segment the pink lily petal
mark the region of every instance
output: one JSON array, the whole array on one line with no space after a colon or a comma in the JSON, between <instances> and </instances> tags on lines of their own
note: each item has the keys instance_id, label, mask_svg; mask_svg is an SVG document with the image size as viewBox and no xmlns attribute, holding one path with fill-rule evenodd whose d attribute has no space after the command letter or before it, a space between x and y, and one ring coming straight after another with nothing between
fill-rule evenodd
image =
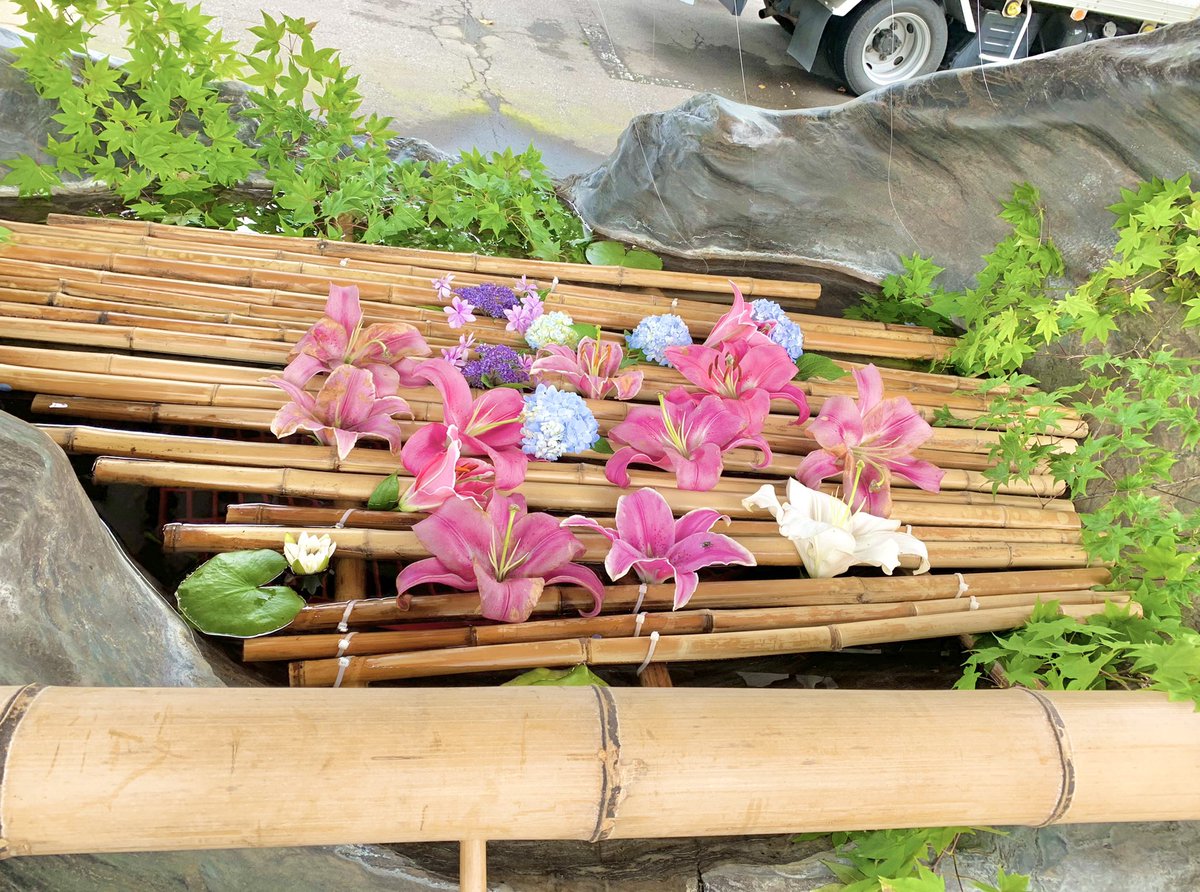
<instances>
[{"instance_id":1,"label":"pink lily petal","mask_svg":"<svg viewBox=\"0 0 1200 892\"><path fill-rule=\"evenodd\" d=\"M825 450L817 450L805 456L798 465L795 474L802 484L811 489L819 489L821 481L837 473L842 467L842 462L840 458Z\"/></svg>"},{"instance_id":2,"label":"pink lily petal","mask_svg":"<svg viewBox=\"0 0 1200 892\"><path fill-rule=\"evenodd\" d=\"M566 518L561 521L561 526L568 527L581 527L592 531L601 534L611 542L617 541L618 537L616 531L603 526L593 519L585 517L581 515L573 515Z\"/></svg>"},{"instance_id":3,"label":"pink lily petal","mask_svg":"<svg viewBox=\"0 0 1200 892\"><path fill-rule=\"evenodd\" d=\"M312 418L311 412L295 402L289 402L279 409L271 423L271 431L277 438L282 438L292 435L298 430L320 431L324 426Z\"/></svg>"},{"instance_id":4,"label":"pink lily petal","mask_svg":"<svg viewBox=\"0 0 1200 892\"><path fill-rule=\"evenodd\" d=\"M714 443L706 442L693 451L691 459L680 456L674 458L673 464L678 488L691 491L709 491L717 485L723 467L721 448Z\"/></svg>"},{"instance_id":5,"label":"pink lily petal","mask_svg":"<svg viewBox=\"0 0 1200 892\"><path fill-rule=\"evenodd\" d=\"M406 442L401 453L401 462L410 474L415 474L421 469L436 461L445 449L449 431L445 424L431 423L420 427Z\"/></svg>"},{"instance_id":6,"label":"pink lily petal","mask_svg":"<svg viewBox=\"0 0 1200 892\"><path fill-rule=\"evenodd\" d=\"M693 571L681 571L676 574L673 607L674 611L680 609L688 603L698 586L698 575Z\"/></svg>"},{"instance_id":7,"label":"pink lily petal","mask_svg":"<svg viewBox=\"0 0 1200 892\"><path fill-rule=\"evenodd\" d=\"M872 363L863 368L852 370L859 394L859 410L861 414L865 415L872 410L882 401L884 392L882 377L879 371Z\"/></svg>"},{"instance_id":8,"label":"pink lily petal","mask_svg":"<svg viewBox=\"0 0 1200 892\"><path fill-rule=\"evenodd\" d=\"M863 438L863 420L853 400L844 396L835 396L826 400L819 416L810 422L809 431L821 446L828 449L836 445L844 444L850 448L859 445Z\"/></svg>"},{"instance_id":9,"label":"pink lily petal","mask_svg":"<svg viewBox=\"0 0 1200 892\"><path fill-rule=\"evenodd\" d=\"M529 551L529 556L519 569L523 574L533 576L546 576L556 568L577 558L584 552L584 547L570 530L559 527L558 519L546 514L526 514L515 526L514 533L520 551Z\"/></svg>"},{"instance_id":10,"label":"pink lily petal","mask_svg":"<svg viewBox=\"0 0 1200 892\"><path fill-rule=\"evenodd\" d=\"M630 486L630 479L628 471L628 465L634 463L650 463L650 457L629 446L624 446L614 452L605 465L605 476L610 482L622 488Z\"/></svg>"},{"instance_id":11,"label":"pink lily petal","mask_svg":"<svg viewBox=\"0 0 1200 892\"><path fill-rule=\"evenodd\" d=\"M940 492L940 484L946 472L929 462L911 458L905 458L889 459L886 463L892 472L906 479L921 489L932 492Z\"/></svg>"},{"instance_id":12,"label":"pink lily petal","mask_svg":"<svg viewBox=\"0 0 1200 892\"><path fill-rule=\"evenodd\" d=\"M420 560L409 564L401 570L397 577L397 591L399 596L420 584L429 583L446 585L457 590L470 590L475 588L476 583L473 575L466 577L448 568L437 557Z\"/></svg>"},{"instance_id":13,"label":"pink lily petal","mask_svg":"<svg viewBox=\"0 0 1200 892\"><path fill-rule=\"evenodd\" d=\"M291 358L284 370L283 379L302 387L308 383L313 377L328 368L327 364L317 357L302 353Z\"/></svg>"},{"instance_id":14,"label":"pink lily petal","mask_svg":"<svg viewBox=\"0 0 1200 892\"><path fill-rule=\"evenodd\" d=\"M604 567L610 579L614 582L624 577L630 569L647 560L642 551L630 544L617 538L615 532L611 538L612 544L605 558ZM671 569L667 563L667 574L662 578L668 578L671 574ZM666 563L664 559L655 559L656 562Z\"/></svg>"},{"instance_id":15,"label":"pink lily petal","mask_svg":"<svg viewBox=\"0 0 1200 892\"><path fill-rule=\"evenodd\" d=\"M466 579L474 578L473 555L487 554L492 544L493 525L489 515L468 501L456 499L448 501L427 518L414 525L413 530L419 542L451 571Z\"/></svg>"},{"instance_id":16,"label":"pink lily petal","mask_svg":"<svg viewBox=\"0 0 1200 892\"><path fill-rule=\"evenodd\" d=\"M660 557L648 558L643 556L634 563L634 569L639 579L648 584L660 584L674 577L676 569L669 559Z\"/></svg>"},{"instance_id":17,"label":"pink lily petal","mask_svg":"<svg viewBox=\"0 0 1200 892\"><path fill-rule=\"evenodd\" d=\"M697 533L710 531L715 524L719 521L729 522L730 518L714 509L708 508L692 509L674 522L674 530L673 541L680 541Z\"/></svg>"},{"instance_id":18,"label":"pink lily petal","mask_svg":"<svg viewBox=\"0 0 1200 892\"><path fill-rule=\"evenodd\" d=\"M624 401L632 399L639 393L643 384L644 372L636 370L628 370L612 379L616 387L616 399Z\"/></svg>"},{"instance_id":19,"label":"pink lily petal","mask_svg":"<svg viewBox=\"0 0 1200 892\"><path fill-rule=\"evenodd\" d=\"M325 315L340 326L350 336L361 324L362 314L357 285L341 286L331 283L325 310Z\"/></svg>"},{"instance_id":20,"label":"pink lily petal","mask_svg":"<svg viewBox=\"0 0 1200 892\"><path fill-rule=\"evenodd\" d=\"M916 411L908 400L903 398L894 398L881 402L873 412L864 415L864 426L869 430L864 445L869 445L877 454L896 453L909 453L918 448L932 436L932 428Z\"/></svg>"},{"instance_id":21,"label":"pink lily petal","mask_svg":"<svg viewBox=\"0 0 1200 892\"><path fill-rule=\"evenodd\" d=\"M325 431L331 431L335 442L339 459L344 460L352 450L357 442L360 436L359 432L336 428L330 429L326 427Z\"/></svg>"},{"instance_id":22,"label":"pink lily petal","mask_svg":"<svg viewBox=\"0 0 1200 892\"><path fill-rule=\"evenodd\" d=\"M654 489L646 487L619 497L616 508L616 524L621 533L621 539L648 556L665 557L675 540L673 514L665 498Z\"/></svg>"},{"instance_id":23,"label":"pink lily petal","mask_svg":"<svg viewBox=\"0 0 1200 892\"><path fill-rule=\"evenodd\" d=\"M529 458L523 453L509 449L503 450L498 450L485 446L485 452L489 457L495 470L495 488L502 490L511 490L521 485L524 481Z\"/></svg>"},{"instance_id":24,"label":"pink lily petal","mask_svg":"<svg viewBox=\"0 0 1200 892\"><path fill-rule=\"evenodd\" d=\"M490 568L476 561L474 569L476 582L480 596L482 616L499 622L516 623L527 619L540 598L547 581L541 578L511 578L499 582L490 572Z\"/></svg>"},{"instance_id":25,"label":"pink lily petal","mask_svg":"<svg viewBox=\"0 0 1200 892\"><path fill-rule=\"evenodd\" d=\"M564 583L578 585L593 594L594 602L592 609L588 611L580 611L582 616L589 617L597 615L601 609L605 593L604 585L595 572L588 568L574 563L568 563L563 565L546 578L546 584L557 584Z\"/></svg>"},{"instance_id":26,"label":"pink lily petal","mask_svg":"<svg viewBox=\"0 0 1200 892\"><path fill-rule=\"evenodd\" d=\"M722 534L706 531L694 534L676 543L671 550L668 557L677 570L686 572L713 565L733 565L756 566L756 559L752 553L731 537Z\"/></svg>"},{"instance_id":27,"label":"pink lily petal","mask_svg":"<svg viewBox=\"0 0 1200 892\"><path fill-rule=\"evenodd\" d=\"M746 303L740 289L730 280L733 297L731 308L717 322L704 343L708 346L716 346L727 341L736 340L746 341L752 344L773 344L768 337L758 330L758 323L753 319L751 306Z\"/></svg>"},{"instance_id":28,"label":"pink lily petal","mask_svg":"<svg viewBox=\"0 0 1200 892\"><path fill-rule=\"evenodd\" d=\"M771 391L770 396L774 399L782 399L791 402L797 409L797 418L794 424L802 424L810 418L811 412L805 392L799 387L789 383Z\"/></svg>"},{"instance_id":29,"label":"pink lily petal","mask_svg":"<svg viewBox=\"0 0 1200 892\"><path fill-rule=\"evenodd\" d=\"M856 467L848 463L843 476L844 499L850 500L852 508L880 517L889 517L891 509L890 482L888 469L871 463L864 464L860 473ZM858 475L857 487L853 478Z\"/></svg>"}]
</instances>

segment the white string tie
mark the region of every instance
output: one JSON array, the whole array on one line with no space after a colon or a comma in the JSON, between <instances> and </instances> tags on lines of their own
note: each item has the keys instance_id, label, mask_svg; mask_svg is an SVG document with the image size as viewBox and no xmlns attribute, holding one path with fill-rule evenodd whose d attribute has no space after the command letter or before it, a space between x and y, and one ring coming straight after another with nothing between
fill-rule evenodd
<instances>
[{"instance_id":1,"label":"white string tie","mask_svg":"<svg viewBox=\"0 0 1200 892\"><path fill-rule=\"evenodd\" d=\"M639 584L638 597L632 612L637 613L641 610L642 605L647 593L647 582L643 582Z\"/></svg>"},{"instance_id":2,"label":"white string tie","mask_svg":"<svg viewBox=\"0 0 1200 892\"><path fill-rule=\"evenodd\" d=\"M348 648L353 637L358 634L356 631L347 633L338 643L338 650L336 656L339 660L344 656Z\"/></svg>"},{"instance_id":3,"label":"white string tie","mask_svg":"<svg viewBox=\"0 0 1200 892\"><path fill-rule=\"evenodd\" d=\"M969 601L969 610L973 611L980 609L980 605L978 600L975 595L971 595Z\"/></svg>"},{"instance_id":4,"label":"white string tie","mask_svg":"<svg viewBox=\"0 0 1200 892\"><path fill-rule=\"evenodd\" d=\"M647 612L640 612L635 618L634 638L639 637L643 626L647 616Z\"/></svg>"},{"instance_id":5,"label":"white string tie","mask_svg":"<svg viewBox=\"0 0 1200 892\"><path fill-rule=\"evenodd\" d=\"M357 599L352 599L346 603L345 609L340 621L337 626L337 631L344 634L348 631L348 622L350 618L353 607L357 603Z\"/></svg>"},{"instance_id":6,"label":"white string tie","mask_svg":"<svg viewBox=\"0 0 1200 892\"><path fill-rule=\"evenodd\" d=\"M912 529L913 529L911 524L910 524L906 526L906 530L907 534L911 536L912 534Z\"/></svg>"},{"instance_id":7,"label":"white string tie","mask_svg":"<svg viewBox=\"0 0 1200 892\"><path fill-rule=\"evenodd\" d=\"M678 305L678 297L673 297L670 306L672 309L676 309Z\"/></svg>"},{"instance_id":8,"label":"white string tie","mask_svg":"<svg viewBox=\"0 0 1200 892\"><path fill-rule=\"evenodd\" d=\"M346 510L338 521L334 526L335 529L343 529L348 520L355 509L351 508Z\"/></svg>"},{"instance_id":9,"label":"white string tie","mask_svg":"<svg viewBox=\"0 0 1200 892\"><path fill-rule=\"evenodd\" d=\"M954 574L958 581L958 589L956 595L954 596L956 599L961 597L969 591L970 587L966 582L962 573L959 572Z\"/></svg>"},{"instance_id":10,"label":"white string tie","mask_svg":"<svg viewBox=\"0 0 1200 892\"><path fill-rule=\"evenodd\" d=\"M334 688L339 688L342 684L347 667L350 665L350 658L343 656L338 659L338 665L339 667L337 675L333 685Z\"/></svg>"},{"instance_id":11,"label":"white string tie","mask_svg":"<svg viewBox=\"0 0 1200 892\"><path fill-rule=\"evenodd\" d=\"M637 675L640 676L650 664L653 658L660 635L658 631L653 631L650 636L647 654L644 660L637 670Z\"/></svg>"}]
</instances>

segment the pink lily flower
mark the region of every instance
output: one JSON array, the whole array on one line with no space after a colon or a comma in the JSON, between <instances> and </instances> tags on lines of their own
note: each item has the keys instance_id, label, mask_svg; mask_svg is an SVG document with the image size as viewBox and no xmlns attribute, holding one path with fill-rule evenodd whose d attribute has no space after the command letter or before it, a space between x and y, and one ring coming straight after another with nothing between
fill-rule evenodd
<instances>
[{"instance_id":1,"label":"pink lily flower","mask_svg":"<svg viewBox=\"0 0 1200 892\"><path fill-rule=\"evenodd\" d=\"M687 603L698 586L697 570L707 566L732 564L757 566L754 555L730 537L710 531L718 519L728 522L729 518L710 508L694 509L675 521L666 499L654 488L643 488L634 493L621 496L617 501L615 530L604 527L593 520L579 515L570 516L561 522L563 527L583 527L602 533L612 544L605 560L605 569L613 582L623 577L633 568L643 583L656 584L675 578L674 609L679 609Z\"/></svg>"},{"instance_id":2,"label":"pink lily flower","mask_svg":"<svg viewBox=\"0 0 1200 892\"><path fill-rule=\"evenodd\" d=\"M447 444L444 453L423 465L416 463L410 441L401 452L401 463L413 477L412 483L399 498L398 510L406 512L425 512L434 510L451 498L466 498L482 507L486 505L494 473L488 464L473 459L461 457L462 444L456 427L449 426L447 432Z\"/></svg>"},{"instance_id":3,"label":"pink lily flower","mask_svg":"<svg viewBox=\"0 0 1200 892\"><path fill-rule=\"evenodd\" d=\"M742 416L726 406L720 398L712 395L696 396L679 387L660 399L659 409L631 405L625 419L610 430L609 441L618 447L606 464L605 472L608 480L621 487L629 487L628 465L632 463L646 464L674 472L680 490L710 491L716 484L723 469L723 452L742 446L751 446L763 452L762 468L771 462L771 449L762 435L744 435Z\"/></svg>"},{"instance_id":4,"label":"pink lily flower","mask_svg":"<svg viewBox=\"0 0 1200 892\"><path fill-rule=\"evenodd\" d=\"M483 392L475 400L463 375L445 360L434 359L411 365L406 371L404 382L407 386L430 384L438 389L443 399L443 422L423 425L408 441L415 466L424 466L445 452L450 426L457 428L463 456L486 457L495 470L495 486L506 491L523 483L528 457L521 451L524 398L520 392L509 388L497 388Z\"/></svg>"},{"instance_id":5,"label":"pink lily flower","mask_svg":"<svg viewBox=\"0 0 1200 892\"><path fill-rule=\"evenodd\" d=\"M765 343L756 343L747 338L730 339L714 347L707 344L669 347L664 352L671 363L688 381L707 392L723 398L731 409L736 411L745 419L745 434L752 436L761 433L772 399L783 399L792 403L798 411L797 425L809 419L810 412L805 393L792 382L799 371L786 350L764 336Z\"/></svg>"},{"instance_id":6,"label":"pink lily flower","mask_svg":"<svg viewBox=\"0 0 1200 892\"><path fill-rule=\"evenodd\" d=\"M339 458L344 460L360 437L373 437L387 441L392 452L400 451L403 430L393 416L402 414L411 415L407 402L398 396L377 397L374 383L369 370L342 364L332 372L316 396L285 378L270 379L269 383L285 391L292 398L277 413L271 424L271 432L278 437L286 437L301 429L312 431L319 443L336 446Z\"/></svg>"},{"instance_id":7,"label":"pink lily flower","mask_svg":"<svg viewBox=\"0 0 1200 892\"><path fill-rule=\"evenodd\" d=\"M745 301L740 289L730 280L730 284L733 294L733 300L730 310L721 316L702 345L712 348L731 341L741 341L750 345L773 344L768 335L762 332L759 322L753 319L753 307Z\"/></svg>"},{"instance_id":8,"label":"pink lily flower","mask_svg":"<svg viewBox=\"0 0 1200 892\"><path fill-rule=\"evenodd\" d=\"M614 342L583 338L575 350L559 345L546 345L532 365L531 375L538 384L548 375L560 374L584 397L592 399L604 399L615 389L617 400L628 400L636 396L642 386L643 372L630 369L621 373L620 368L623 357L623 347Z\"/></svg>"},{"instance_id":9,"label":"pink lily flower","mask_svg":"<svg viewBox=\"0 0 1200 892\"><path fill-rule=\"evenodd\" d=\"M461 591L478 590L484 617L501 622L521 622L528 618L547 584L564 583L579 585L593 594L594 606L588 617L598 613L604 596L603 583L592 570L571 562L582 554L585 546L568 530L560 528L558 519L544 513L527 513L525 501L520 495L495 495L486 511L466 500L449 500L429 517L414 525L413 532L433 556L407 565L397 576L398 596L423 583L440 583Z\"/></svg>"},{"instance_id":10,"label":"pink lily flower","mask_svg":"<svg viewBox=\"0 0 1200 892\"><path fill-rule=\"evenodd\" d=\"M928 462L912 458L911 453L932 437L932 428L916 411L908 400L901 397L884 400L882 378L874 364L854 371L859 397L857 404L848 397L838 396L826 400L819 416L810 423L809 430L822 448L804 456L795 474L805 486L816 490L822 480L841 472L845 496L855 510L862 510L886 518L891 511L890 478L893 472L922 489L937 493L945 472Z\"/></svg>"},{"instance_id":11,"label":"pink lily flower","mask_svg":"<svg viewBox=\"0 0 1200 892\"><path fill-rule=\"evenodd\" d=\"M448 316L447 323L451 329L458 329L469 323L476 321L476 317L472 314L475 306L456 295L451 299L451 305L442 309Z\"/></svg>"},{"instance_id":12,"label":"pink lily flower","mask_svg":"<svg viewBox=\"0 0 1200 892\"><path fill-rule=\"evenodd\" d=\"M375 323L365 326L357 287L331 285L325 313L291 350L283 377L287 381L302 388L317 374L323 371L331 372L343 364L365 369L371 374L376 392L379 396L395 395L399 384L399 377L395 367L408 357L429 355L431 350L415 327L406 323Z\"/></svg>"}]
</instances>

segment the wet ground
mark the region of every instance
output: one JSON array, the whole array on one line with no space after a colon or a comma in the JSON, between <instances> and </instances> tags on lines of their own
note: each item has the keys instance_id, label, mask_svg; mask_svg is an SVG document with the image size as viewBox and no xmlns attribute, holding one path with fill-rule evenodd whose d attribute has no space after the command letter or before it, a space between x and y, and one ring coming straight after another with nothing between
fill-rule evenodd
<instances>
[{"instance_id":1,"label":"wet ground","mask_svg":"<svg viewBox=\"0 0 1200 892\"><path fill-rule=\"evenodd\" d=\"M443 149L524 147L532 141L541 149L555 174L563 175L589 169L607 155L632 116L670 108L697 92L706 91L772 108L802 108L840 103L849 99L830 82L806 74L786 57L788 35L770 19L759 19L756 0L736 19L716 0L578 0L290 0L249 3L244 0L199 0L202 7L232 36L246 40L246 28L259 22L258 8L319 21L318 43L343 49L343 58L361 77L367 109L394 116L397 131L429 140ZM0 26L19 21L12 0L0 0ZM105 34L100 48L115 52L121 47L114 34Z\"/></svg>"}]
</instances>

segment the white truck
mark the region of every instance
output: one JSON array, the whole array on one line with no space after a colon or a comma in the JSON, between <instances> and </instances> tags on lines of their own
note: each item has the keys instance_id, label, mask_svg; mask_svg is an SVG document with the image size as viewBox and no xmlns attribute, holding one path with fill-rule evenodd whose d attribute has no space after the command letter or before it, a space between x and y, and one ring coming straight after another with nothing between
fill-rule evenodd
<instances>
[{"instance_id":1,"label":"white truck","mask_svg":"<svg viewBox=\"0 0 1200 892\"><path fill-rule=\"evenodd\" d=\"M1078 0L990 0L764 0L758 16L772 18L792 34L787 53L803 68L820 74L831 71L857 95L943 68L959 68L1009 61L1102 38L1137 33L1200 16L1200 0ZM741 15L750 0L719 0L733 15Z\"/></svg>"}]
</instances>

